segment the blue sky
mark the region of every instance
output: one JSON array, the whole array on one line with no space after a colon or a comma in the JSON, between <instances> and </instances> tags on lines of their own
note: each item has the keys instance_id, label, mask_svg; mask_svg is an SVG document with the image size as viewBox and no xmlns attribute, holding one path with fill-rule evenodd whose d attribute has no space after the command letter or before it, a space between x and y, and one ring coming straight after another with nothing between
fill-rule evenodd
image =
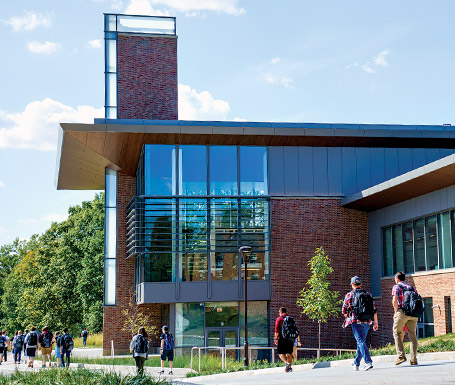
<instances>
[{"instance_id":1,"label":"blue sky","mask_svg":"<svg viewBox=\"0 0 455 385\"><path fill-rule=\"evenodd\" d=\"M304 122L430 124L455 123L453 90L455 85L454 68L453 19L455 1L384 1L379 2L326 0L313 1L223 0L76 0L69 2L50 0L16 0L0 4L0 228L0 245L44 231L52 221L64 219L69 206L94 197L95 191L57 191L54 186L58 122L91 122L94 117L103 117L104 94L103 57L103 12L177 16L179 75L179 115L181 119Z\"/></svg>"}]
</instances>

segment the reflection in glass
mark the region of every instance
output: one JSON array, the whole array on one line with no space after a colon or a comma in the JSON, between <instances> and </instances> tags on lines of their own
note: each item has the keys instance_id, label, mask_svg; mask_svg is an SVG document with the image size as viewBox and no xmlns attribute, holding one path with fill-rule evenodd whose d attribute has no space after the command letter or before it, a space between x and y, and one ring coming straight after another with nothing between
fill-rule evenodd
<instances>
[{"instance_id":1,"label":"reflection in glass","mask_svg":"<svg viewBox=\"0 0 455 385\"><path fill-rule=\"evenodd\" d=\"M107 86L106 95L107 99L106 102L106 106L117 106L117 75L114 73L109 73L107 74L106 75L106 88Z\"/></svg>"},{"instance_id":2,"label":"reflection in glass","mask_svg":"<svg viewBox=\"0 0 455 385\"><path fill-rule=\"evenodd\" d=\"M449 268L453 267L452 260L451 236L450 221L450 212L446 212L438 215L438 231L439 253L439 264L441 268Z\"/></svg>"},{"instance_id":3,"label":"reflection in glass","mask_svg":"<svg viewBox=\"0 0 455 385\"><path fill-rule=\"evenodd\" d=\"M105 188L106 192L105 195L106 203L106 207L116 207L117 203L117 172L111 169L106 168L105 179Z\"/></svg>"},{"instance_id":4,"label":"reflection in glass","mask_svg":"<svg viewBox=\"0 0 455 385\"><path fill-rule=\"evenodd\" d=\"M405 268L404 273L410 273L414 272L414 267L413 234L413 227L412 222L408 222L403 225L403 232L404 246Z\"/></svg>"},{"instance_id":5,"label":"reflection in glass","mask_svg":"<svg viewBox=\"0 0 455 385\"><path fill-rule=\"evenodd\" d=\"M383 238L384 268L384 276L390 276L394 274L393 257L392 233L392 227L388 227L383 229Z\"/></svg>"},{"instance_id":6,"label":"reflection in glass","mask_svg":"<svg viewBox=\"0 0 455 385\"><path fill-rule=\"evenodd\" d=\"M181 269L180 276L182 281L203 281L207 280L207 254L204 252L192 252L188 253L181 253L180 267Z\"/></svg>"},{"instance_id":7,"label":"reflection in glass","mask_svg":"<svg viewBox=\"0 0 455 385\"><path fill-rule=\"evenodd\" d=\"M210 252L211 260L211 280L238 280L238 252L236 251L226 252L228 251L220 251L216 252Z\"/></svg>"},{"instance_id":8,"label":"reflection in glass","mask_svg":"<svg viewBox=\"0 0 455 385\"><path fill-rule=\"evenodd\" d=\"M394 252L395 266L394 271L404 271L404 250L402 230L402 224L393 226L393 244Z\"/></svg>"},{"instance_id":9,"label":"reflection in glass","mask_svg":"<svg viewBox=\"0 0 455 385\"><path fill-rule=\"evenodd\" d=\"M106 41L105 39L106 49L106 72L117 72L117 40L111 39L107 39Z\"/></svg>"},{"instance_id":10,"label":"reflection in glass","mask_svg":"<svg viewBox=\"0 0 455 385\"><path fill-rule=\"evenodd\" d=\"M425 256L425 231L424 226L425 220L422 218L414 221L414 227L415 259L415 266L416 272L421 271L426 271Z\"/></svg>"},{"instance_id":11,"label":"reflection in glass","mask_svg":"<svg viewBox=\"0 0 455 385\"><path fill-rule=\"evenodd\" d=\"M248 336L249 344L256 345L268 346L268 318L267 301L248 301ZM244 302L240 302L240 345L244 345L244 327L245 319Z\"/></svg>"},{"instance_id":12,"label":"reflection in glass","mask_svg":"<svg viewBox=\"0 0 455 385\"><path fill-rule=\"evenodd\" d=\"M111 305L115 305L116 301L116 259L105 259L104 262L104 305L108 306Z\"/></svg>"},{"instance_id":13,"label":"reflection in glass","mask_svg":"<svg viewBox=\"0 0 455 385\"><path fill-rule=\"evenodd\" d=\"M175 18L171 17L134 16L124 15L117 15L117 31L120 32L143 33L166 34L175 34Z\"/></svg>"},{"instance_id":14,"label":"reflection in glass","mask_svg":"<svg viewBox=\"0 0 455 385\"><path fill-rule=\"evenodd\" d=\"M207 195L207 146L185 145L181 145L179 148L180 179L179 190L180 195Z\"/></svg>"},{"instance_id":15,"label":"reflection in glass","mask_svg":"<svg viewBox=\"0 0 455 385\"><path fill-rule=\"evenodd\" d=\"M116 219L117 210L115 207L105 208L105 258L116 258L116 252L117 230L117 217Z\"/></svg>"},{"instance_id":16,"label":"reflection in glass","mask_svg":"<svg viewBox=\"0 0 455 385\"><path fill-rule=\"evenodd\" d=\"M211 228L210 243L212 248L215 247L219 248L224 247L238 247L238 203L237 199L211 199Z\"/></svg>"},{"instance_id":17,"label":"reflection in glass","mask_svg":"<svg viewBox=\"0 0 455 385\"><path fill-rule=\"evenodd\" d=\"M210 146L210 195L238 195L237 178L237 146Z\"/></svg>"},{"instance_id":18,"label":"reflection in glass","mask_svg":"<svg viewBox=\"0 0 455 385\"><path fill-rule=\"evenodd\" d=\"M177 303L176 306L175 335L175 342L177 347L183 347L204 346L204 303Z\"/></svg>"},{"instance_id":19,"label":"reflection in glass","mask_svg":"<svg viewBox=\"0 0 455 385\"><path fill-rule=\"evenodd\" d=\"M173 276L173 268L175 264L175 258L174 253L165 253L151 252L146 255L144 259L144 273L145 282L167 282L174 281Z\"/></svg>"},{"instance_id":20,"label":"reflection in glass","mask_svg":"<svg viewBox=\"0 0 455 385\"><path fill-rule=\"evenodd\" d=\"M267 156L266 147L252 147L240 146L240 195L267 195Z\"/></svg>"},{"instance_id":21,"label":"reflection in glass","mask_svg":"<svg viewBox=\"0 0 455 385\"><path fill-rule=\"evenodd\" d=\"M438 259L437 236L437 228L436 224L437 222L436 215L425 218L426 226L425 230L426 238L426 254L427 270L434 270L439 268L438 263Z\"/></svg>"},{"instance_id":22,"label":"reflection in glass","mask_svg":"<svg viewBox=\"0 0 455 385\"><path fill-rule=\"evenodd\" d=\"M175 146L171 145L145 145L145 160L144 164L145 184L145 195L155 195L160 196L175 195L176 191L176 182L175 173L176 169L175 164Z\"/></svg>"},{"instance_id":23,"label":"reflection in glass","mask_svg":"<svg viewBox=\"0 0 455 385\"><path fill-rule=\"evenodd\" d=\"M237 302L205 302L205 327L216 327L239 326L239 307Z\"/></svg>"}]
</instances>

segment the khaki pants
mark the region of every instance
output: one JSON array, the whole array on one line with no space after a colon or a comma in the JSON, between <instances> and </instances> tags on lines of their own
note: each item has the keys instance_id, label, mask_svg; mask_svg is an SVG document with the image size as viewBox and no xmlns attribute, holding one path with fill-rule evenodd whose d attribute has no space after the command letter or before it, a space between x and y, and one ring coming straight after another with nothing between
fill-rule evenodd
<instances>
[{"instance_id":1,"label":"khaki pants","mask_svg":"<svg viewBox=\"0 0 455 385\"><path fill-rule=\"evenodd\" d=\"M410 354L412 362L416 362L417 349L418 345L416 333L417 327L418 318L405 315L402 309L400 309L394 313L394 317L393 334L398 358L405 357L404 345L401 339L401 335L403 332L403 327L406 326L408 330L408 334L410 341L411 345Z\"/></svg>"}]
</instances>

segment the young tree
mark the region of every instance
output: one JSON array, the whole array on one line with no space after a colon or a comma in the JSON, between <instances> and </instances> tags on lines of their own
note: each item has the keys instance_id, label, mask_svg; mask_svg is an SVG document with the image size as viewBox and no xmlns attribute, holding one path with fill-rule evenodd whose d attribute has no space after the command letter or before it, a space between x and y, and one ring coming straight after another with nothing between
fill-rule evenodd
<instances>
[{"instance_id":1,"label":"young tree","mask_svg":"<svg viewBox=\"0 0 455 385\"><path fill-rule=\"evenodd\" d=\"M121 330L128 332L133 336L135 335L140 327L144 327L150 336L157 334L158 330L156 326L154 326L154 322L151 315L146 315L135 302L134 294L130 289L129 298L129 302L127 306L123 306L121 312L125 319L123 326Z\"/></svg>"},{"instance_id":2,"label":"young tree","mask_svg":"<svg viewBox=\"0 0 455 385\"><path fill-rule=\"evenodd\" d=\"M330 265L331 260L325 253L322 247L316 249L315 254L308 263L310 267L311 275L310 279L306 283L307 287L304 287L299 293L296 305L302 308L301 313L306 315L312 320L318 320L318 350L317 354L319 359L321 346L321 323L326 323L329 318L338 314L340 310L339 307L342 301L339 297L339 292L330 289L331 284L328 279L327 276L333 272L333 268Z\"/></svg>"}]
</instances>

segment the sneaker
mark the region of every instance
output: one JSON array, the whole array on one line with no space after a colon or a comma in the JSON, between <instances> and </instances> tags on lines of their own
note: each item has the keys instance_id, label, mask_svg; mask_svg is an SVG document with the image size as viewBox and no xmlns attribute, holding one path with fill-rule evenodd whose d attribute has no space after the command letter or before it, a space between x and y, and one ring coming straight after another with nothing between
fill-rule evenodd
<instances>
[{"instance_id":1,"label":"sneaker","mask_svg":"<svg viewBox=\"0 0 455 385\"><path fill-rule=\"evenodd\" d=\"M290 366L288 370L288 372L292 372L293 370L291 366Z\"/></svg>"},{"instance_id":2,"label":"sneaker","mask_svg":"<svg viewBox=\"0 0 455 385\"><path fill-rule=\"evenodd\" d=\"M171 369L169 372L169 375L173 375L173 371Z\"/></svg>"},{"instance_id":3,"label":"sneaker","mask_svg":"<svg viewBox=\"0 0 455 385\"><path fill-rule=\"evenodd\" d=\"M285 368L285 372L289 372L289 363L286 363Z\"/></svg>"},{"instance_id":4,"label":"sneaker","mask_svg":"<svg viewBox=\"0 0 455 385\"><path fill-rule=\"evenodd\" d=\"M158 374L164 374L164 370L160 370L159 372L158 370Z\"/></svg>"},{"instance_id":5,"label":"sneaker","mask_svg":"<svg viewBox=\"0 0 455 385\"><path fill-rule=\"evenodd\" d=\"M359 366L355 365L355 363L352 363L351 365L354 371L359 371Z\"/></svg>"},{"instance_id":6,"label":"sneaker","mask_svg":"<svg viewBox=\"0 0 455 385\"><path fill-rule=\"evenodd\" d=\"M394 365L398 365L402 364L402 363L407 361L406 357L400 357L395 361Z\"/></svg>"},{"instance_id":7,"label":"sneaker","mask_svg":"<svg viewBox=\"0 0 455 385\"><path fill-rule=\"evenodd\" d=\"M372 363L367 363L363 368L364 371L367 371L373 368L373 367Z\"/></svg>"},{"instance_id":8,"label":"sneaker","mask_svg":"<svg viewBox=\"0 0 455 385\"><path fill-rule=\"evenodd\" d=\"M418 364L417 360L413 361L410 361L410 365L414 365L412 366L417 365L418 365Z\"/></svg>"}]
</instances>

